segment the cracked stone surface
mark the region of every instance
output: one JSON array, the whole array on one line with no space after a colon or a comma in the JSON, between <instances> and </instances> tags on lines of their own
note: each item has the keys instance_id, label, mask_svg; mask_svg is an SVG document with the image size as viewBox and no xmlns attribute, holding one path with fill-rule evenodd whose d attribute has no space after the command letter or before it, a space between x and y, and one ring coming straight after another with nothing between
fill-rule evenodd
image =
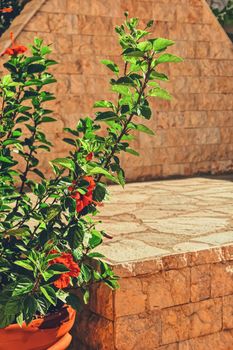
<instances>
[{"instance_id":1,"label":"cracked stone surface","mask_svg":"<svg viewBox=\"0 0 233 350\"><path fill-rule=\"evenodd\" d=\"M233 243L233 176L226 177L198 177L192 178L127 184L124 190L117 186L110 186L110 201L106 202L100 213L100 219L104 222L99 224L99 228L104 228L108 234L112 235L112 240L106 240L103 246L99 249L111 262L127 262L141 260L165 255L169 255L179 252L191 252Z\"/></svg>"}]
</instances>

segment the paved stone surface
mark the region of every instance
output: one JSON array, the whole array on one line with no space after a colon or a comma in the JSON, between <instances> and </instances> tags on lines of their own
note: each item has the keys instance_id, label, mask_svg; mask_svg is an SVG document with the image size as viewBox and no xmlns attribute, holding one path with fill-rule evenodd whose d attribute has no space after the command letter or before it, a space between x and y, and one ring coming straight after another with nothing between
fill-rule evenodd
<instances>
[{"instance_id":1,"label":"paved stone surface","mask_svg":"<svg viewBox=\"0 0 233 350\"><path fill-rule=\"evenodd\" d=\"M139 260L182 252L189 252L201 250L216 246L233 243L233 177L206 178L201 177L193 178L127 184L124 190L116 186L110 186L110 202L105 203L100 216L104 222L99 226L114 238L105 242L104 246L100 250L113 262L123 262Z\"/></svg>"}]
</instances>

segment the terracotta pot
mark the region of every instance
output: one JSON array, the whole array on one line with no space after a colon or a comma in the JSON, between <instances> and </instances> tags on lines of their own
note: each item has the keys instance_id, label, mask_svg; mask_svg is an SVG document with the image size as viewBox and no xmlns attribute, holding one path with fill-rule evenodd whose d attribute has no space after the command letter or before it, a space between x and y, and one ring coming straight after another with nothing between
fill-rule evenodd
<instances>
[{"instance_id":1,"label":"terracotta pot","mask_svg":"<svg viewBox=\"0 0 233 350\"><path fill-rule=\"evenodd\" d=\"M17 323L0 330L0 350L65 350L70 345L72 338L69 332L74 324L76 312L69 306L65 306L59 311L44 318L33 320L27 327L24 323L21 328Z\"/></svg>"}]
</instances>

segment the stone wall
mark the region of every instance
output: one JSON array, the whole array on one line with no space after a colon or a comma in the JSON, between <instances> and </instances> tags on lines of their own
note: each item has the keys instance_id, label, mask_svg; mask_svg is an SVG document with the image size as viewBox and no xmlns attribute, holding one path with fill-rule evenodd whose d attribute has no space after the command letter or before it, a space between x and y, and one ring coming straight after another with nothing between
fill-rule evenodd
<instances>
[{"instance_id":1,"label":"stone wall","mask_svg":"<svg viewBox=\"0 0 233 350\"><path fill-rule=\"evenodd\" d=\"M92 292L90 310L82 313L74 330L74 339L72 350L192 350L232 350L233 346L233 246L217 248L190 253L166 256L157 259L115 266L115 270L121 278L120 283L121 288L116 292L112 293L107 287L102 286Z\"/></svg>"},{"instance_id":2,"label":"stone wall","mask_svg":"<svg viewBox=\"0 0 233 350\"><path fill-rule=\"evenodd\" d=\"M175 96L171 102L159 100L153 101L153 117L148 126L156 131L155 138L141 133L133 145L141 154L141 158L125 155L123 161L128 179L133 180L202 173L231 171L233 166L233 120L232 116L233 102L233 65L232 44L211 12L205 0L115 0L84 0L32 0L25 8L22 14L13 23L11 29L18 34L18 41L23 44L29 43L35 35L44 38L47 43L53 43L54 57L60 64L54 71L59 83L53 88L57 95L57 101L53 104L58 122L47 127L50 139L54 142L55 150L51 157L65 155L68 147L62 142L64 126L74 126L80 117L91 113L94 100L111 97L108 86L108 78L105 67L100 64L101 58L109 58L118 62L120 53L113 27L122 22L123 12L128 9L131 16L139 16L145 22L152 18L155 19L154 35L173 39L177 43L170 51L181 56L186 60L180 64L168 66L166 70L171 80L167 87ZM43 165L48 170L48 155L42 157ZM2 46L7 44L8 31L1 40Z\"/></svg>"}]
</instances>

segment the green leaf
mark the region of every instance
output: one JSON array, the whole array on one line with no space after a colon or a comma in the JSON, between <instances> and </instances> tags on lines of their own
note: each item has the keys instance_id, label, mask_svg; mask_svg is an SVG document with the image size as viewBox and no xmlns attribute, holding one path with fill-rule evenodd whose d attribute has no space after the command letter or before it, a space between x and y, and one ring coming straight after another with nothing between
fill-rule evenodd
<instances>
[{"instance_id":1,"label":"green leaf","mask_svg":"<svg viewBox=\"0 0 233 350\"><path fill-rule=\"evenodd\" d=\"M45 123L48 122L53 122L58 121L54 118L50 117L46 116L48 117L44 116L46 117L42 117L41 122Z\"/></svg>"},{"instance_id":2,"label":"green leaf","mask_svg":"<svg viewBox=\"0 0 233 350\"><path fill-rule=\"evenodd\" d=\"M124 151L131 154L135 156L139 156L140 154L136 151L130 148L128 148Z\"/></svg>"},{"instance_id":3,"label":"green leaf","mask_svg":"<svg viewBox=\"0 0 233 350\"><path fill-rule=\"evenodd\" d=\"M109 60L101 60L101 64L102 63L107 66L110 70L117 74L119 73L119 68L113 61Z\"/></svg>"},{"instance_id":4,"label":"green leaf","mask_svg":"<svg viewBox=\"0 0 233 350\"><path fill-rule=\"evenodd\" d=\"M108 112L97 112L96 114L97 116L95 120L98 121L104 121L115 120L119 117L118 116L115 112L111 111L106 111Z\"/></svg>"},{"instance_id":5,"label":"green leaf","mask_svg":"<svg viewBox=\"0 0 233 350\"><path fill-rule=\"evenodd\" d=\"M50 305L48 301L43 297L41 297L41 296L37 298L37 302L38 310L42 315L46 315L49 307Z\"/></svg>"},{"instance_id":6,"label":"green leaf","mask_svg":"<svg viewBox=\"0 0 233 350\"><path fill-rule=\"evenodd\" d=\"M171 100L172 97L167 90L160 88L153 88L155 89L151 89L148 93L149 96L157 97L163 99L167 100Z\"/></svg>"},{"instance_id":7,"label":"green leaf","mask_svg":"<svg viewBox=\"0 0 233 350\"><path fill-rule=\"evenodd\" d=\"M65 265L61 264L54 264L50 266L49 266L47 270L42 273L44 280L47 281L51 278L56 275L59 275L70 271Z\"/></svg>"},{"instance_id":8,"label":"green leaf","mask_svg":"<svg viewBox=\"0 0 233 350\"><path fill-rule=\"evenodd\" d=\"M138 125L134 125L136 126L136 130L146 133L150 135L155 135L155 133L150 129L146 126L142 124L136 124Z\"/></svg>"},{"instance_id":9,"label":"green leaf","mask_svg":"<svg viewBox=\"0 0 233 350\"><path fill-rule=\"evenodd\" d=\"M145 105L142 106L141 105L139 109L141 114L141 115L148 120L151 118L152 114L152 112L149 106Z\"/></svg>"},{"instance_id":10,"label":"green leaf","mask_svg":"<svg viewBox=\"0 0 233 350\"><path fill-rule=\"evenodd\" d=\"M18 313L21 309L22 305L20 303L21 297L12 297L6 302L5 307L5 312L10 314L14 314L14 315ZM0 313L1 315L1 311Z\"/></svg>"},{"instance_id":11,"label":"green leaf","mask_svg":"<svg viewBox=\"0 0 233 350\"><path fill-rule=\"evenodd\" d=\"M83 295L83 299L85 304L88 304L89 302L90 294L89 290L86 290Z\"/></svg>"},{"instance_id":12,"label":"green leaf","mask_svg":"<svg viewBox=\"0 0 233 350\"><path fill-rule=\"evenodd\" d=\"M122 85L135 86L135 84L133 80L134 79L132 79L129 77L120 77L117 81L113 80L114 81L113 85L117 84L118 85Z\"/></svg>"},{"instance_id":13,"label":"green leaf","mask_svg":"<svg viewBox=\"0 0 233 350\"><path fill-rule=\"evenodd\" d=\"M163 38L158 38L153 41L153 47L154 51L160 51L166 49L167 47L175 44L175 42L171 40Z\"/></svg>"},{"instance_id":14,"label":"green leaf","mask_svg":"<svg viewBox=\"0 0 233 350\"><path fill-rule=\"evenodd\" d=\"M16 282L16 285L13 291L12 296L19 296L28 293L33 290L34 284L29 278L24 277L20 279Z\"/></svg>"},{"instance_id":15,"label":"green leaf","mask_svg":"<svg viewBox=\"0 0 233 350\"><path fill-rule=\"evenodd\" d=\"M119 182L120 183L123 188L125 184L125 175L123 169L120 169L117 173L118 178Z\"/></svg>"},{"instance_id":16,"label":"green leaf","mask_svg":"<svg viewBox=\"0 0 233 350\"><path fill-rule=\"evenodd\" d=\"M147 22L146 28L149 28L153 26L154 22L154 20L151 20Z\"/></svg>"},{"instance_id":17,"label":"green leaf","mask_svg":"<svg viewBox=\"0 0 233 350\"><path fill-rule=\"evenodd\" d=\"M106 195L107 191L105 185L101 183L97 183L95 189L93 193L93 197L95 201L100 202L102 202L104 199Z\"/></svg>"},{"instance_id":18,"label":"green leaf","mask_svg":"<svg viewBox=\"0 0 233 350\"><path fill-rule=\"evenodd\" d=\"M40 177L44 179L45 177L43 173L39 170L35 168L36 169L31 170Z\"/></svg>"},{"instance_id":19,"label":"green leaf","mask_svg":"<svg viewBox=\"0 0 233 350\"><path fill-rule=\"evenodd\" d=\"M100 167L96 167L92 168L89 172L90 175L95 174L101 174L105 176L107 178L114 182L119 183L117 179L107 171L107 170Z\"/></svg>"},{"instance_id":20,"label":"green leaf","mask_svg":"<svg viewBox=\"0 0 233 350\"><path fill-rule=\"evenodd\" d=\"M42 55L46 55L52 52L52 50L47 46L45 46L41 48L41 53Z\"/></svg>"},{"instance_id":21,"label":"green leaf","mask_svg":"<svg viewBox=\"0 0 233 350\"><path fill-rule=\"evenodd\" d=\"M36 313L38 305L36 300L34 296L29 295L24 299L23 306L23 313L25 317L26 323L27 324L32 321Z\"/></svg>"},{"instance_id":22,"label":"green leaf","mask_svg":"<svg viewBox=\"0 0 233 350\"><path fill-rule=\"evenodd\" d=\"M70 293L68 297L66 299L66 303L72 307L72 308L78 312L80 312L82 309L83 304L79 297L77 295Z\"/></svg>"},{"instance_id":23,"label":"green leaf","mask_svg":"<svg viewBox=\"0 0 233 350\"><path fill-rule=\"evenodd\" d=\"M84 282L88 283L90 281L91 277L91 270L87 265L83 264L81 266L81 271L82 277L84 281Z\"/></svg>"},{"instance_id":24,"label":"green leaf","mask_svg":"<svg viewBox=\"0 0 233 350\"><path fill-rule=\"evenodd\" d=\"M150 51L152 48L152 43L149 41L142 41L144 42L140 42L137 46L138 49L144 52Z\"/></svg>"},{"instance_id":25,"label":"green leaf","mask_svg":"<svg viewBox=\"0 0 233 350\"><path fill-rule=\"evenodd\" d=\"M114 92L116 92L122 95L129 95L130 91L128 87L128 86L113 84L111 90Z\"/></svg>"},{"instance_id":26,"label":"green leaf","mask_svg":"<svg viewBox=\"0 0 233 350\"><path fill-rule=\"evenodd\" d=\"M71 248L71 249L75 249L81 245L79 244L82 244L84 237L84 232L80 226L78 225L74 226L76 227L71 227L68 234L67 239Z\"/></svg>"},{"instance_id":27,"label":"green leaf","mask_svg":"<svg viewBox=\"0 0 233 350\"><path fill-rule=\"evenodd\" d=\"M11 164L15 162L11 159L3 156L0 156L0 162L7 163Z\"/></svg>"},{"instance_id":28,"label":"green leaf","mask_svg":"<svg viewBox=\"0 0 233 350\"><path fill-rule=\"evenodd\" d=\"M55 306L57 302L57 299L56 294L53 288L48 285L44 285L46 286L40 286L40 290L41 292L50 303Z\"/></svg>"},{"instance_id":29,"label":"green leaf","mask_svg":"<svg viewBox=\"0 0 233 350\"><path fill-rule=\"evenodd\" d=\"M24 268L25 269L33 271L33 267L31 266L31 262L28 260L18 260L13 263L19 266Z\"/></svg>"},{"instance_id":30,"label":"green leaf","mask_svg":"<svg viewBox=\"0 0 233 350\"><path fill-rule=\"evenodd\" d=\"M43 196L46 192L46 189L44 185L40 184L38 184L38 192L39 196Z\"/></svg>"},{"instance_id":31,"label":"green leaf","mask_svg":"<svg viewBox=\"0 0 233 350\"><path fill-rule=\"evenodd\" d=\"M94 253L90 253L89 252L88 257L93 258L102 258L106 257L102 254L97 252L92 252Z\"/></svg>"},{"instance_id":32,"label":"green leaf","mask_svg":"<svg viewBox=\"0 0 233 350\"><path fill-rule=\"evenodd\" d=\"M75 170L75 164L71 159L65 158L57 158L51 161L51 162L56 165L63 166L61 167L66 168L74 172Z\"/></svg>"},{"instance_id":33,"label":"green leaf","mask_svg":"<svg viewBox=\"0 0 233 350\"><path fill-rule=\"evenodd\" d=\"M24 316L22 311L16 318L16 321L19 326L22 327L23 321L24 323Z\"/></svg>"},{"instance_id":34,"label":"green leaf","mask_svg":"<svg viewBox=\"0 0 233 350\"><path fill-rule=\"evenodd\" d=\"M100 100L102 101L96 101L93 106L95 108L112 108L114 107L113 103L105 100Z\"/></svg>"},{"instance_id":35,"label":"green leaf","mask_svg":"<svg viewBox=\"0 0 233 350\"><path fill-rule=\"evenodd\" d=\"M163 81L167 81L170 79L165 74L154 71L152 71L152 73L150 75L150 79L154 79Z\"/></svg>"},{"instance_id":36,"label":"green leaf","mask_svg":"<svg viewBox=\"0 0 233 350\"><path fill-rule=\"evenodd\" d=\"M89 244L92 249L93 249L102 243L103 238L101 233L100 232L96 230L92 230L91 233L92 236L91 237L89 241Z\"/></svg>"},{"instance_id":37,"label":"green leaf","mask_svg":"<svg viewBox=\"0 0 233 350\"><path fill-rule=\"evenodd\" d=\"M2 80L3 87L4 86L8 86L12 81L11 75L9 74L4 76L3 76L1 80Z\"/></svg>"},{"instance_id":38,"label":"green leaf","mask_svg":"<svg viewBox=\"0 0 233 350\"><path fill-rule=\"evenodd\" d=\"M70 197L66 197L64 203L65 208L68 210L69 210L70 213L74 213L76 210L76 203L75 199L74 199Z\"/></svg>"},{"instance_id":39,"label":"green leaf","mask_svg":"<svg viewBox=\"0 0 233 350\"><path fill-rule=\"evenodd\" d=\"M148 35L150 33L147 31L138 29L136 33L136 38L137 40L142 38L143 37Z\"/></svg>"},{"instance_id":40,"label":"green leaf","mask_svg":"<svg viewBox=\"0 0 233 350\"><path fill-rule=\"evenodd\" d=\"M110 279L112 280L105 280L104 283L109 287L114 290L119 288L120 287L118 281L114 279Z\"/></svg>"},{"instance_id":41,"label":"green leaf","mask_svg":"<svg viewBox=\"0 0 233 350\"><path fill-rule=\"evenodd\" d=\"M61 211L61 207L58 205L54 205L50 207L49 207L47 211L46 216L45 222L48 222L55 218Z\"/></svg>"},{"instance_id":42,"label":"green leaf","mask_svg":"<svg viewBox=\"0 0 233 350\"><path fill-rule=\"evenodd\" d=\"M17 238L17 236L21 237L19 236L24 236L25 234L25 236L29 234L29 229L26 227L21 227L23 228L13 229L9 230L5 232L5 235L16 236Z\"/></svg>"},{"instance_id":43,"label":"green leaf","mask_svg":"<svg viewBox=\"0 0 233 350\"><path fill-rule=\"evenodd\" d=\"M169 62L178 63L178 62L182 62L183 60L182 58L168 53L166 53L162 55L156 60L156 65L163 63Z\"/></svg>"},{"instance_id":44,"label":"green leaf","mask_svg":"<svg viewBox=\"0 0 233 350\"><path fill-rule=\"evenodd\" d=\"M132 57L142 57L146 54L144 52L138 49L131 48L127 48L127 49L123 51L123 55L125 56Z\"/></svg>"},{"instance_id":45,"label":"green leaf","mask_svg":"<svg viewBox=\"0 0 233 350\"><path fill-rule=\"evenodd\" d=\"M35 36L34 41L35 46L40 48L43 42L43 40L37 37L36 38Z\"/></svg>"},{"instance_id":46,"label":"green leaf","mask_svg":"<svg viewBox=\"0 0 233 350\"><path fill-rule=\"evenodd\" d=\"M76 146L76 143L74 139L68 138L64 138L63 141L73 146Z\"/></svg>"},{"instance_id":47,"label":"green leaf","mask_svg":"<svg viewBox=\"0 0 233 350\"><path fill-rule=\"evenodd\" d=\"M27 72L30 74L39 73L43 72L46 68L46 66L42 64L32 64L27 67Z\"/></svg>"},{"instance_id":48,"label":"green leaf","mask_svg":"<svg viewBox=\"0 0 233 350\"><path fill-rule=\"evenodd\" d=\"M62 274L70 271L69 268L68 268L63 264L55 263L57 264L54 264L50 265L46 271L52 271L54 275L55 274Z\"/></svg>"}]
</instances>

